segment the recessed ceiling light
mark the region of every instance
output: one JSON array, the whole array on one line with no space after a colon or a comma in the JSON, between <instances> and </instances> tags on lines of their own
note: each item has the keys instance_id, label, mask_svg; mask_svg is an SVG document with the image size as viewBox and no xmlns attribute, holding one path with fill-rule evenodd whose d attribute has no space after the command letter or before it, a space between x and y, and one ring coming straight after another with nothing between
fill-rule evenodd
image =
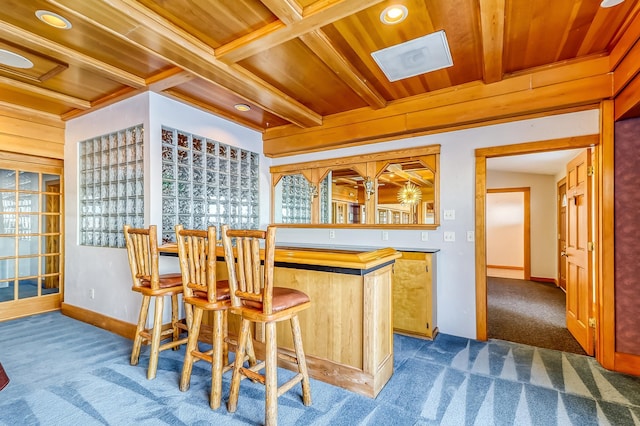
<instances>
[{"instance_id":1,"label":"recessed ceiling light","mask_svg":"<svg viewBox=\"0 0 640 426\"><path fill-rule=\"evenodd\" d=\"M623 0L602 0L601 4L599 5L603 8L607 8L615 6L620 4L625 1Z\"/></svg>"},{"instance_id":2,"label":"recessed ceiling light","mask_svg":"<svg viewBox=\"0 0 640 426\"><path fill-rule=\"evenodd\" d=\"M12 67L26 69L32 68L34 65L30 60L20 55L10 51L2 49L0 49L0 64L5 65Z\"/></svg>"},{"instance_id":3,"label":"recessed ceiling light","mask_svg":"<svg viewBox=\"0 0 640 426\"><path fill-rule=\"evenodd\" d=\"M382 23L390 25L397 24L405 20L408 14L408 9L403 5L393 5L384 9L380 15L380 19Z\"/></svg>"},{"instance_id":4,"label":"recessed ceiling light","mask_svg":"<svg viewBox=\"0 0 640 426\"><path fill-rule=\"evenodd\" d=\"M38 18L43 22L47 24L56 28L63 29L71 29L72 25L69 20L60 15L50 11L44 10L37 10L35 13Z\"/></svg>"},{"instance_id":5,"label":"recessed ceiling light","mask_svg":"<svg viewBox=\"0 0 640 426\"><path fill-rule=\"evenodd\" d=\"M237 110L242 112L246 112L250 110L252 108L249 106L250 105L238 103L240 104L235 104L234 107Z\"/></svg>"}]
</instances>

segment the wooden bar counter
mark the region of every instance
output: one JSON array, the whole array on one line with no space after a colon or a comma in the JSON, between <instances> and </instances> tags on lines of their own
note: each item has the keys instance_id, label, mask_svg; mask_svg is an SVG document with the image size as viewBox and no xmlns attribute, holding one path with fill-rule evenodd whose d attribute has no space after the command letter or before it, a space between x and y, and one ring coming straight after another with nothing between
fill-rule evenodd
<instances>
[{"instance_id":1,"label":"wooden bar counter","mask_svg":"<svg viewBox=\"0 0 640 426\"><path fill-rule=\"evenodd\" d=\"M379 248L289 245L275 248L275 286L295 288L308 294L311 300L311 307L299 314L305 352L310 374L313 378L371 397L376 397L393 373L392 267L395 261L402 254L391 248ZM294 353L290 328L278 324L278 346L285 352ZM227 278L222 248L218 246L218 280ZM261 329L256 329L254 337L256 341L256 352L261 353ZM160 251L168 254L176 249L171 246L163 246ZM287 361L280 359L280 367L295 369ZM230 333L234 332L236 325L234 320L230 318Z\"/></svg>"}]
</instances>

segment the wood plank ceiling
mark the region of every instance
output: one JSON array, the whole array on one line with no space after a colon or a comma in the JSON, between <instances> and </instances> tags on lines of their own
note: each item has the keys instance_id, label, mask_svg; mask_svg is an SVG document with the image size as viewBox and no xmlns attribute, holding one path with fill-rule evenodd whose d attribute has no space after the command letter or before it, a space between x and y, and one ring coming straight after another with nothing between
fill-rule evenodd
<instances>
[{"instance_id":1,"label":"wood plank ceiling","mask_svg":"<svg viewBox=\"0 0 640 426\"><path fill-rule=\"evenodd\" d=\"M0 106L39 111L66 120L146 90L159 92L262 132L278 128L311 128L320 126L327 117L352 111L383 110L399 102L446 89L493 83L537 69L607 56L638 10L640 0L630 0L611 8L600 8L600 0L316 0L197 0L2 0L0 11L0 48L21 54L36 65L28 70L0 66ZM441 30L445 30L454 66L390 83L372 58L372 52ZM408 8L408 19L397 25L385 25L379 20L383 8L398 3ZM67 17L73 28L61 31L36 19L36 10L48 10ZM240 113L233 106L240 103L250 105L250 111Z\"/></svg>"}]
</instances>

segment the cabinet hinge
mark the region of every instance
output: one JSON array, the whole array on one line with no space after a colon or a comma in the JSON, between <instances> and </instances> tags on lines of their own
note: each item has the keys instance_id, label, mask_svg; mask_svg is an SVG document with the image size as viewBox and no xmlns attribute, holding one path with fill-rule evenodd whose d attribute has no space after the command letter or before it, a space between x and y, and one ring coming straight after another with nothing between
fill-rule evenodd
<instances>
[{"instance_id":1,"label":"cabinet hinge","mask_svg":"<svg viewBox=\"0 0 640 426\"><path fill-rule=\"evenodd\" d=\"M588 326L591 328L596 328L596 319L592 317L593 318L589 318L588 322Z\"/></svg>"},{"instance_id":2,"label":"cabinet hinge","mask_svg":"<svg viewBox=\"0 0 640 426\"><path fill-rule=\"evenodd\" d=\"M429 329L429 324L427 321L426 325L426 329Z\"/></svg>"},{"instance_id":3,"label":"cabinet hinge","mask_svg":"<svg viewBox=\"0 0 640 426\"><path fill-rule=\"evenodd\" d=\"M594 166L588 166L587 171L587 176L593 176L595 174L595 170Z\"/></svg>"},{"instance_id":4,"label":"cabinet hinge","mask_svg":"<svg viewBox=\"0 0 640 426\"><path fill-rule=\"evenodd\" d=\"M589 251L593 251L595 250L595 246L594 242L588 242L587 245L587 250Z\"/></svg>"},{"instance_id":5,"label":"cabinet hinge","mask_svg":"<svg viewBox=\"0 0 640 426\"><path fill-rule=\"evenodd\" d=\"M429 266L427 266L429 265L425 266L425 269L428 274L429 270Z\"/></svg>"}]
</instances>

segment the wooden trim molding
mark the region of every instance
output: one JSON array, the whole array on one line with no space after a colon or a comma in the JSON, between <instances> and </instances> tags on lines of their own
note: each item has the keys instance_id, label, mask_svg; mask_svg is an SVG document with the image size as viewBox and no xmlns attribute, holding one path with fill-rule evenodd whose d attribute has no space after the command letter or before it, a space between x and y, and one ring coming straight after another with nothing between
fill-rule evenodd
<instances>
[{"instance_id":1,"label":"wooden trim molding","mask_svg":"<svg viewBox=\"0 0 640 426\"><path fill-rule=\"evenodd\" d=\"M62 314L83 322L87 323L111 332L126 338L131 339L135 336L136 324L130 323L101 314L100 313L65 303L62 303L61 310Z\"/></svg>"},{"instance_id":2,"label":"wooden trim molding","mask_svg":"<svg viewBox=\"0 0 640 426\"><path fill-rule=\"evenodd\" d=\"M497 269L514 270L520 270L524 271L525 268L521 266L500 265L489 265L488 263L487 268Z\"/></svg>"},{"instance_id":3,"label":"wooden trim molding","mask_svg":"<svg viewBox=\"0 0 640 426\"><path fill-rule=\"evenodd\" d=\"M543 277L539 277L531 276L529 279L529 281L539 282L548 283L552 283L556 285L557 285L557 280L554 278Z\"/></svg>"},{"instance_id":4,"label":"wooden trim molding","mask_svg":"<svg viewBox=\"0 0 640 426\"><path fill-rule=\"evenodd\" d=\"M596 311L598 327L596 331L596 358L601 364L605 368L618 370L615 348L615 272L614 191L614 110L613 100L602 101L600 112L600 130L601 136L600 153L597 157L597 167L600 171L597 175L599 190L597 212L598 217L596 234L599 241L597 245L597 278L600 285L596 288L596 294L599 301Z\"/></svg>"},{"instance_id":5,"label":"wooden trim molding","mask_svg":"<svg viewBox=\"0 0 640 426\"><path fill-rule=\"evenodd\" d=\"M636 355L616 352L614 358L615 371L622 373L636 375L640 375L640 355Z\"/></svg>"},{"instance_id":6,"label":"wooden trim molding","mask_svg":"<svg viewBox=\"0 0 640 426\"><path fill-rule=\"evenodd\" d=\"M476 284L476 339L486 341L488 337L487 322L487 282L486 259L486 157L476 155L476 174L475 225L475 249L476 257L475 262Z\"/></svg>"}]
</instances>

